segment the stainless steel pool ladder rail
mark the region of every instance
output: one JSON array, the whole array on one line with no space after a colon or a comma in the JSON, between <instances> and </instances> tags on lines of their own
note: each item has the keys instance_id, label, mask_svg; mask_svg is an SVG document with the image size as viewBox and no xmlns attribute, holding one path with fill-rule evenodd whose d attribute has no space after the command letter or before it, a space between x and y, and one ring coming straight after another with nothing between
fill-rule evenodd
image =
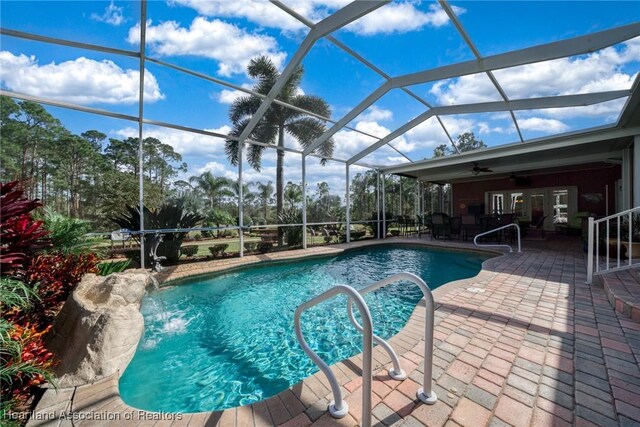
<instances>
[{"instance_id":1,"label":"stainless steel pool ladder rail","mask_svg":"<svg viewBox=\"0 0 640 427\"><path fill-rule=\"evenodd\" d=\"M419 277L411 273L403 272L405 273L398 273L370 285L358 291L361 296L401 280L413 282L419 287L423 294L425 302L425 336L424 367L423 386L417 390L417 397L423 402L430 405L435 404L437 400L437 395L432 389L433 338L434 322L434 311L435 305L432 293L426 283ZM373 335L373 339L375 343L380 345L388 352L393 364L393 369L389 369L389 376L394 379L398 380L402 380L406 378L406 374L401 368L398 356L390 345L380 337ZM349 317L352 323L360 332L364 329L356 320L353 314L352 305L352 299L348 300L348 311Z\"/></svg>"},{"instance_id":2,"label":"stainless steel pool ladder rail","mask_svg":"<svg viewBox=\"0 0 640 427\"><path fill-rule=\"evenodd\" d=\"M521 253L521 234L519 224L511 223L485 232L484 232L475 236L473 241L476 246L480 247L484 246L485 247L507 247L509 250L509 252L513 252L513 248L507 244L481 244L477 242L478 238L495 232L500 231L509 227L516 227L517 233L518 253Z\"/></svg>"},{"instance_id":3,"label":"stainless steel pool ladder rail","mask_svg":"<svg viewBox=\"0 0 640 427\"><path fill-rule=\"evenodd\" d=\"M367 305L361 295L353 288L347 285L338 285L300 305L294 313L294 323L296 336L303 350L327 377L335 399L329 403L328 409L333 418L342 418L348 414L348 404L343 400L340 385L330 368L308 345L302 334L300 320L302 312L340 293L345 294L350 301L354 301L361 315L363 322L363 366L362 370L363 384L361 427L371 427L371 415L372 409L371 404L372 382L372 353L373 333L371 315Z\"/></svg>"}]
</instances>

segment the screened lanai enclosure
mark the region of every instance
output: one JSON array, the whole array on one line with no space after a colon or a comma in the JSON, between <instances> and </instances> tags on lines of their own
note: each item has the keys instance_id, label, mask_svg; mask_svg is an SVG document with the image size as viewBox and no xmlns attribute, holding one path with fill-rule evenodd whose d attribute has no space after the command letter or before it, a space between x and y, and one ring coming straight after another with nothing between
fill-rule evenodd
<instances>
[{"instance_id":1,"label":"screened lanai enclosure","mask_svg":"<svg viewBox=\"0 0 640 427\"><path fill-rule=\"evenodd\" d=\"M533 200L543 200L549 229L567 222L581 210L607 214L640 205L640 120L639 116L640 12L634 2L449 2L308 0L304 1L176 1L46 2L36 8L29 2L4 2L1 27L2 181L20 180L29 198L40 198L46 207L89 222L96 236L108 236L113 249L141 254L172 249L175 259L204 255L218 257L423 232L432 213L515 212L517 200L533 204L519 213L534 222Z\"/></svg>"}]
</instances>

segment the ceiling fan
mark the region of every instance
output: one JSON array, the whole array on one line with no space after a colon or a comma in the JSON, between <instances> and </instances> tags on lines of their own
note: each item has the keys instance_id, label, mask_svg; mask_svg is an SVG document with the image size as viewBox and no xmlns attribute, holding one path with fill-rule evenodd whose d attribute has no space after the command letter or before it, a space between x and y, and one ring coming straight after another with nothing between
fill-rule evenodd
<instances>
[{"instance_id":1,"label":"ceiling fan","mask_svg":"<svg viewBox=\"0 0 640 427\"><path fill-rule=\"evenodd\" d=\"M473 162L474 167L473 167L471 171L474 174L472 175L477 175L482 172L489 173L493 172L493 170L489 168L485 167L481 167L475 162Z\"/></svg>"}]
</instances>

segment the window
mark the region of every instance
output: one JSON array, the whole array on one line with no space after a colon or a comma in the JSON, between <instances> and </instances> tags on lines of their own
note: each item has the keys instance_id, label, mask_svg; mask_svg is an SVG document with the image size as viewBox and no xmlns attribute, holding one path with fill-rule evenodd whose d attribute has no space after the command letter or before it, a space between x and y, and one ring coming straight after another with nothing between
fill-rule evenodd
<instances>
[{"instance_id":1,"label":"window","mask_svg":"<svg viewBox=\"0 0 640 427\"><path fill-rule=\"evenodd\" d=\"M568 218L568 190L564 189L559 190L553 190L553 221L554 225L559 224L567 224Z\"/></svg>"},{"instance_id":2,"label":"window","mask_svg":"<svg viewBox=\"0 0 640 427\"><path fill-rule=\"evenodd\" d=\"M494 194L492 200L492 213L496 215L501 215L503 212L504 201L504 197L503 194Z\"/></svg>"}]
</instances>

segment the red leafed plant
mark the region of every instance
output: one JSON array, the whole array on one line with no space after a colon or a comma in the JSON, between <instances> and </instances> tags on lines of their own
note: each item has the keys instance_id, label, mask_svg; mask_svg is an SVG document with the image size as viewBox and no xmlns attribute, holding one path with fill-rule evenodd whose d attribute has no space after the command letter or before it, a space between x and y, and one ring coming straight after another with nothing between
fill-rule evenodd
<instances>
[{"instance_id":1,"label":"red leafed plant","mask_svg":"<svg viewBox=\"0 0 640 427\"><path fill-rule=\"evenodd\" d=\"M37 292L40 300L35 302L29 315L32 320L37 320L42 326L52 321L59 310L75 287L86 273L98 273L97 264L98 258L94 253L76 254L53 253L51 254L39 254L33 260L27 271L25 279L27 283L37 284Z\"/></svg>"},{"instance_id":2,"label":"red leafed plant","mask_svg":"<svg viewBox=\"0 0 640 427\"><path fill-rule=\"evenodd\" d=\"M23 191L18 188L18 182L14 181L4 184L0 182L0 266L1 274L14 276L19 275L30 261L29 257L37 250L49 245L46 239L48 233L42 226L42 221L34 221L30 213L42 204L37 199L29 200L23 197Z\"/></svg>"},{"instance_id":3,"label":"red leafed plant","mask_svg":"<svg viewBox=\"0 0 640 427\"><path fill-rule=\"evenodd\" d=\"M2 396L0 403L0 424L7 420L6 414L23 407L41 383L52 380L50 368L55 364L55 356L44 346L43 337L51 328L51 324L62 305L85 273L97 271L97 256L92 253L70 254L57 247L49 253L39 253L40 249L51 246L47 231L43 227L43 222L34 220L30 213L41 205L39 201L26 199L15 181L5 184L0 183L0 311L2 315L0 320L0 389Z\"/></svg>"},{"instance_id":4,"label":"red leafed plant","mask_svg":"<svg viewBox=\"0 0 640 427\"><path fill-rule=\"evenodd\" d=\"M42 384L48 376L46 371L56 364L53 354L45 348L43 341L43 336L50 330L50 326L39 332L35 326L28 324L24 326L14 325L10 335L11 340L19 346L20 350L19 357L2 360L9 369L12 367L16 370L11 383L12 388L11 392L14 397L23 397L30 387ZM3 390L4 393L9 390Z\"/></svg>"}]
</instances>

